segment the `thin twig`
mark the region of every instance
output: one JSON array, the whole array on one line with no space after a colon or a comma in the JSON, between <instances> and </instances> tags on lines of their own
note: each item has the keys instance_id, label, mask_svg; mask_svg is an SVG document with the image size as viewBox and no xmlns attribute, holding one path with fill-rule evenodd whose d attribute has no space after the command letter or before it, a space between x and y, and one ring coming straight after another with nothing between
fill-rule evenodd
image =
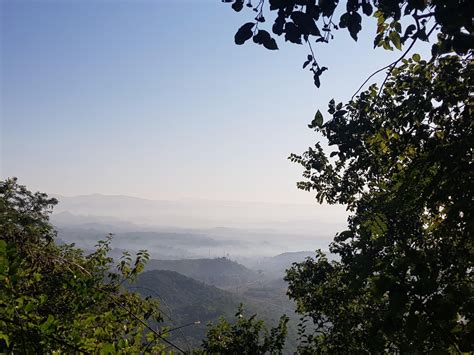
<instances>
[{"instance_id":1,"label":"thin twig","mask_svg":"<svg viewBox=\"0 0 474 355\"><path fill-rule=\"evenodd\" d=\"M360 86L352 96L351 99L352 101L354 98L361 90L370 79L380 72L384 70L389 68L393 63L390 64L377 70L370 75ZM416 39L412 42L414 43L416 40ZM394 63L398 62L398 60L395 62ZM403 58L403 57L404 56L400 57Z\"/></svg>"},{"instance_id":2,"label":"thin twig","mask_svg":"<svg viewBox=\"0 0 474 355\"><path fill-rule=\"evenodd\" d=\"M152 328L144 321L123 305L112 296L112 295L108 294L109 298L116 304L123 309L134 318L149 330L151 331L158 337L169 345L173 347L178 350L184 354L186 353L185 351L167 339L165 338L158 332Z\"/></svg>"},{"instance_id":3,"label":"thin twig","mask_svg":"<svg viewBox=\"0 0 474 355\"><path fill-rule=\"evenodd\" d=\"M374 72L364 81L353 95L352 94L351 100L355 99L354 98L361 90L369 80L377 74L385 70L390 68L390 69L381 87L382 88L386 81L389 75L393 69L408 53L413 47L416 42L418 38L419 37L415 37L410 45L404 53L397 59L393 62L379 69ZM436 28L437 24L435 24L428 34L427 37L429 37L435 28Z\"/></svg>"},{"instance_id":4,"label":"thin twig","mask_svg":"<svg viewBox=\"0 0 474 355\"><path fill-rule=\"evenodd\" d=\"M311 44L309 39L305 42L307 42L311 52L313 65L315 65L319 70L319 66L315 58L314 52Z\"/></svg>"},{"instance_id":5,"label":"thin twig","mask_svg":"<svg viewBox=\"0 0 474 355\"><path fill-rule=\"evenodd\" d=\"M412 16L414 17L414 18L418 20L419 19L420 19L433 16L436 13L434 12L430 12L425 14L419 15L416 14Z\"/></svg>"},{"instance_id":6,"label":"thin twig","mask_svg":"<svg viewBox=\"0 0 474 355\"><path fill-rule=\"evenodd\" d=\"M194 322L188 323L180 326L168 329L161 333L163 335L167 334L173 331L181 329L189 326L196 325L200 324L200 321L196 321Z\"/></svg>"},{"instance_id":7,"label":"thin twig","mask_svg":"<svg viewBox=\"0 0 474 355\"><path fill-rule=\"evenodd\" d=\"M164 303L165 305L168 309L168 314L161 309L159 309L161 313L163 313L168 319L168 320L172 321L171 312L172 314L171 309L162 297L154 290L150 288L141 286L129 286L126 288L131 289L139 289L146 290L155 294L160 300L160 302Z\"/></svg>"},{"instance_id":8,"label":"thin twig","mask_svg":"<svg viewBox=\"0 0 474 355\"><path fill-rule=\"evenodd\" d=\"M417 37L415 37L415 38L408 48L400 58L393 63L388 71L386 76L380 87L377 97L379 97L385 84L389 77L391 73L400 60L402 60L411 49L415 43L417 39ZM436 27L438 25L435 23L430 31L428 32L427 37L429 37Z\"/></svg>"}]
</instances>

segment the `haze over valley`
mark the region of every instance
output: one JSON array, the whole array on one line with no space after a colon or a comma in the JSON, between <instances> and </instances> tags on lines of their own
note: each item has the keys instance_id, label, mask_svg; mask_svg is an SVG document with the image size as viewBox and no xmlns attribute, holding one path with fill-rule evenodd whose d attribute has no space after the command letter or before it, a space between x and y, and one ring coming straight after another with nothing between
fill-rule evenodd
<instances>
[{"instance_id":1,"label":"haze over valley","mask_svg":"<svg viewBox=\"0 0 474 355\"><path fill-rule=\"evenodd\" d=\"M111 250L109 254L118 262L122 260L124 252L135 253L143 249L149 250L150 259L145 266L145 271L129 288L144 295L159 298L164 316L164 325L174 327L190 323L194 324L170 336L180 346L190 349L199 345L206 332L206 324L223 316L231 318L240 303L244 303L247 313L255 312L270 325L276 326L279 315L284 314L290 316L288 340L284 351L289 354L295 350L297 324L300 318L295 312L295 304L286 295L287 285L284 279L285 271L294 262L300 262L309 256L313 256L316 248L326 249L334 234L345 226L346 210L340 206L328 206L204 200L152 200L126 196L93 194L69 197L54 195L59 201L50 219L57 231L59 243L73 243L87 252L93 251L98 241L112 234Z\"/></svg>"},{"instance_id":2,"label":"haze over valley","mask_svg":"<svg viewBox=\"0 0 474 355\"><path fill-rule=\"evenodd\" d=\"M248 313L255 312L270 325L276 326L279 315L284 314L290 316L288 340L285 349L286 354L295 351L297 324L300 318L295 312L295 304L286 295L287 285L284 279L285 271L294 262L301 262L318 248L326 250L332 237L345 226L347 213L342 206L329 206L232 201L221 201L190 199L172 200L154 200L125 196L92 194L67 197L53 194L59 201L51 217L61 243L72 243L88 252L93 250L98 241L106 238L109 233L113 234L111 255L118 263L126 250L132 254L144 249L148 250L151 258L145 266L145 271L130 288L146 296L159 297L165 317L164 325L172 327L200 321L170 336L176 344L190 349L199 345L206 332L206 324L211 321L217 321L220 316L231 318L241 302Z\"/></svg>"},{"instance_id":3,"label":"haze over valley","mask_svg":"<svg viewBox=\"0 0 474 355\"><path fill-rule=\"evenodd\" d=\"M58 229L59 237L66 242L74 242L82 247L91 248L97 240L110 233L115 234L113 242L114 247L127 250L148 249L152 256L167 259L187 257L197 258L230 256L235 259L254 257L271 256L290 251L314 250L318 248L326 249L334 234L344 229L346 222L346 212L343 206L329 206L267 203L201 200L158 201L125 196L113 196L94 194L73 197L55 196L59 201L51 218L52 222Z\"/></svg>"}]
</instances>

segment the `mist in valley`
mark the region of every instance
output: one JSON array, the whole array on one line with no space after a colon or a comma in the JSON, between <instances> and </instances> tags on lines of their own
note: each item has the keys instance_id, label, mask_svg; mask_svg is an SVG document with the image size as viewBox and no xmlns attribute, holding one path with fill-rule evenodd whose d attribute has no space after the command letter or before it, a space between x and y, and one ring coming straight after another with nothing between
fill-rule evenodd
<instances>
[{"instance_id":1,"label":"mist in valley","mask_svg":"<svg viewBox=\"0 0 474 355\"><path fill-rule=\"evenodd\" d=\"M112 235L111 250L109 255L118 263L126 252L133 254L145 248L149 253L151 258L146 264L144 272L130 288L145 296L158 297L165 307L165 325L172 327L191 322L193 325L172 336L173 341L190 347L198 346L206 331L206 324L223 316L231 318L240 303L244 304L248 312L256 312L271 325L278 324L278 315L285 314L290 317L288 341L285 350L286 354L294 351L297 337L296 331L300 316L295 311L297 306L287 296L287 284L284 278L286 270L295 262L300 262L314 255L316 249L328 250L328 246L334 235L345 227L347 214L342 206L330 206L201 200L160 201L124 196L94 194L71 197L54 195L59 201L50 220L57 230L59 243L73 243L87 253L93 251L97 241Z\"/></svg>"},{"instance_id":2,"label":"mist in valley","mask_svg":"<svg viewBox=\"0 0 474 355\"><path fill-rule=\"evenodd\" d=\"M347 214L343 206L329 206L226 201L194 200L163 201L143 199L125 196L111 196L95 194L73 197L55 196L59 201L50 220L57 227L59 238L66 242L74 242L80 247L91 248L97 240L102 239L109 233L114 233L113 244L115 248L133 251L146 248L154 258L164 259L224 257L249 262L253 259L273 256L286 252L313 251L318 248L326 250L335 233L345 229Z\"/></svg>"}]
</instances>

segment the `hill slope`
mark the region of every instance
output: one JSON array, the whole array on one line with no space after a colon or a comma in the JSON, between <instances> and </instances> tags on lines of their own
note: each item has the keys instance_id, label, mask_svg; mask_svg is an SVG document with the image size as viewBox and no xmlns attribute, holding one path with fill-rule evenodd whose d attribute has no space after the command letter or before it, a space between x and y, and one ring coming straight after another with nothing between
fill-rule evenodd
<instances>
[{"instance_id":1,"label":"hill slope","mask_svg":"<svg viewBox=\"0 0 474 355\"><path fill-rule=\"evenodd\" d=\"M150 260L146 266L146 270L167 270L174 271L197 280L204 282L207 284L222 287L233 287L257 281L260 277L258 273L247 268L246 267L227 258L222 257L213 259L193 259L171 260Z\"/></svg>"},{"instance_id":2,"label":"hill slope","mask_svg":"<svg viewBox=\"0 0 474 355\"><path fill-rule=\"evenodd\" d=\"M165 325L174 327L193 322L200 321L199 325L193 325L171 333L171 339L186 348L197 348L200 344L201 340L205 335L208 322L217 320L221 315L232 321L239 304L243 302L247 315L257 313L259 318L264 319L270 327L276 325L280 316L284 313L281 308L239 296L185 276L173 271L161 270L151 270L141 274L136 283L130 286L132 290L140 292L144 296L151 296L159 299L161 303L161 309L165 319ZM296 337L295 332L295 320L290 321L287 351L289 353L294 350Z\"/></svg>"}]
</instances>

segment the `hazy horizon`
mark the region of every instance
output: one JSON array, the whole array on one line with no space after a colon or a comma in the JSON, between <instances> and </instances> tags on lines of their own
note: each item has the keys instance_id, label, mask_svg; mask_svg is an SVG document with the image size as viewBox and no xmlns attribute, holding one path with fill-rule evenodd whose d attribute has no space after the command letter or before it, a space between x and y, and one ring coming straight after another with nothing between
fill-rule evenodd
<instances>
[{"instance_id":1,"label":"hazy horizon","mask_svg":"<svg viewBox=\"0 0 474 355\"><path fill-rule=\"evenodd\" d=\"M110 217L131 223L153 226L162 226L180 228L216 228L263 229L284 232L292 231L297 234L332 233L346 224L347 212L344 206L330 206L260 202L188 199L172 200L153 200L121 195L96 194L72 196L69 197L51 194L60 201L52 213L56 215L66 212L79 216L92 216L104 218Z\"/></svg>"}]
</instances>

